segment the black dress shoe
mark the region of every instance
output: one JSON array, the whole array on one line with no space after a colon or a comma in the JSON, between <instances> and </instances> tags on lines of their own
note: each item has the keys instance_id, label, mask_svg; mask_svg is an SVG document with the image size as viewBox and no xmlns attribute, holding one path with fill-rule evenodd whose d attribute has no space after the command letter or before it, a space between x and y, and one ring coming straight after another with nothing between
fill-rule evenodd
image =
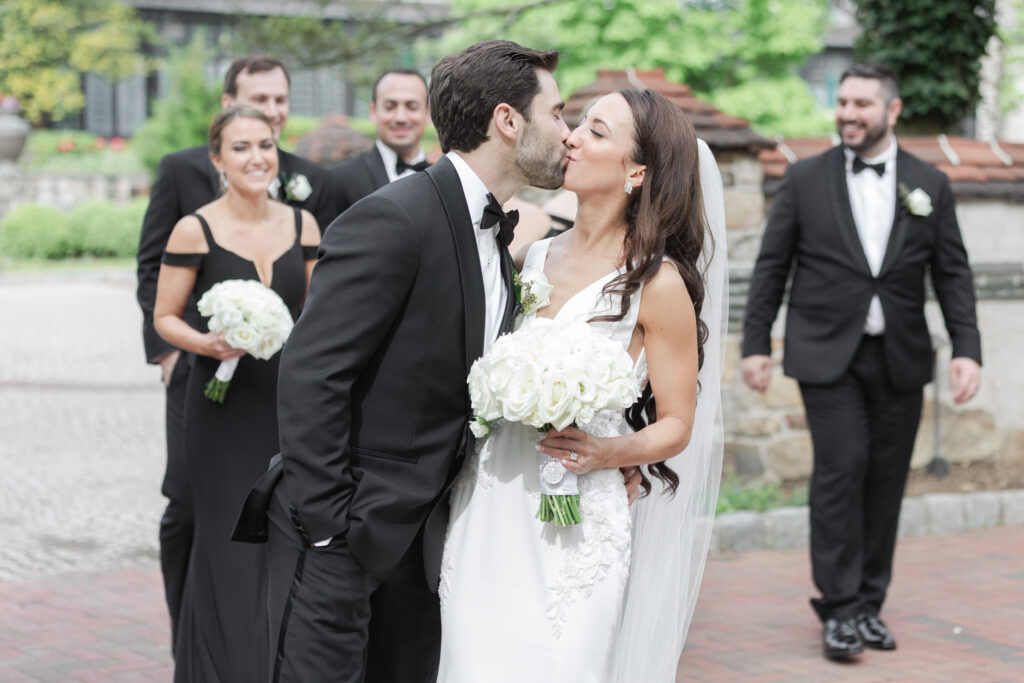
<instances>
[{"instance_id":1,"label":"black dress shoe","mask_svg":"<svg viewBox=\"0 0 1024 683\"><path fill-rule=\"evenodd\" d=\"M839 659L859 654L863 651L863 644L859 635L853 619L827 619L824 624L822 638L824 656L829 659Z\"/></svg>"},{"instance_id":2,"label":"black dress shoe","mask_svg":"<svg viewBox=\"0 0 1024 683\"><path fill-rule=\"evenodd\" d=\"M886 650L892 650L896 648L896 644L891 632L883 622L876 615L868 613L861 613L855 618L856 628L858 633L865 646L875 649Z\"/></svg>"}]
</instances>

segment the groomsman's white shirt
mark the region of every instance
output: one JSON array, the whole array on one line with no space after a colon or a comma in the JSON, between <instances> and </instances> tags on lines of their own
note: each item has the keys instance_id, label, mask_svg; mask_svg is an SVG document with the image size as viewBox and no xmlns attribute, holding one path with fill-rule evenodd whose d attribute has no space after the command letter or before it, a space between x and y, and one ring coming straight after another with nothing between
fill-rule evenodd
<instances>
[{"instance_id":1,"label":"groomsman's white shirt","mask_svg":"<svg viewBox=\"0 0 1024 683\"><path fill-rule=\"evenodd\" d=\"M489 191L477 175L463 159L453 150L446 155L454 165L461 181L476 239L485 292L486 312L485 321L484 354L489 350L499 333L507 295L502 278L500 246L496 238L499 227L495 225L485 230L479 229L484 210L488 203L487 195Z\"/></svg>"},{"instance_id":2,"label":"groomsman's white shirt","mask_svg":"<svg viewBox=\"0 0 1024 683\"><path fill-rule=\"evenodd\" d=\"M398 158L396 152L385 144L378 138L375 142L376 147L380 155L390 182L416 173L416 171L407 168L400 175L396 171L396 166ZM418 155L411 161L407 163L411 164L418 163L426 159L425 152L420 148Z\"/></svg>"},{"instance_id":3,"label":"groomsman's white shirt","mask_svg":"<svg viewBox=\"0 0 1024 683\"><path fill-rule=\"evenodd\" d=\"M878 156L870 158L861 157L864 162L870 164L885 163L885 172L880 177L873 169L864 169L856 175L852 170L855 153L845 147L846 163L846 178L852 213L864 252L873 276L877 276L885 255L895 215L896 202L896 164L897 146L895 137L890 136L890 143L887 149ZM879 297L875 294L870 303L863 331L870 335L882 335L885 330L885 321Z\"/></svg>"}]
</instances>

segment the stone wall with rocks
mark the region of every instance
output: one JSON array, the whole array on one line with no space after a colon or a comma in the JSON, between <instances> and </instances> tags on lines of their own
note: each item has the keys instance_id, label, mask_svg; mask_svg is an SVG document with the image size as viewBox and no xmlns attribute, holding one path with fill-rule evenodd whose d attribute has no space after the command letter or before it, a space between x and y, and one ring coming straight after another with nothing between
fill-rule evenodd
<instances>
[{"instance_id":1,"label":"stone wall with rocks","mask_svg":"<svg viewBox=\"0 0 1024 683\"><path fill-rule=\"evenodd\" d=\"M977 196L958 191L958 216L975 277L984 364L981 389L976 397L960 407L952 403L948 375L950 348L939 305L932 298L926 306L926 314L936 347L936 380L925 387L925 402L911 466L924 467L935 455L936 416L938 421L939 454L951 463L992 459L1024 461L1024 365L1019 350L1024 347L1024 239L1024 194L997 197ZM812 461L811 445L797 383L781 374L785 305L781 310L771 333L775 371L769 390L763 395L746 388L739 374L741 326L750 274L763 230L763 219L757 227L730 223L728 232L730 264L730 333L727 344L725 378L723 392L726 438L724 473L745 480L773 482L801 480L810 474ZM740 207L754 206L755 200L747 197Z\"/></svg>"},{"instance_id":2,"label":"stone wall with rocks","mask_svg":"<svg viewBox=\"0 0 1024 683\"><path fill-rule=\"evenodd\" d=\"M10 209L19 204L41 204L67 211L83 201L102 200L117 202L126 202L135 196L148 193L150 179L147 174L127 175L80 174L62 174L27 172L9 164L0 164L0 222Z\"/></svg>"}]
</instances>

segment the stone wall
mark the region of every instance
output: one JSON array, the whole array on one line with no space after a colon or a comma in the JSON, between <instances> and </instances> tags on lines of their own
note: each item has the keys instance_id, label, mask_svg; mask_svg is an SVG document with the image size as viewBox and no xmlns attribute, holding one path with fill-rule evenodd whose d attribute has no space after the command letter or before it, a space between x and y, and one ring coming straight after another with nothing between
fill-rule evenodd
<instances>
[{"instance_id":1,"label":"stone wall","mask_svg":"<svg viewBox=\"0 0 1024 683\"><path fill-rule=\"evenodd\" d=\"M65 210L69 210L81 202L95 200L107 200L117 202L126 202L135 196L147 193L151 181L147 174L129 175L73 174L59 174L26 172L12 165L0 165L0 222L11 208L20 204L41 204Z\"/></svg>"},{"instance_id":2,"label":"stone wall","mask_svg":"<svg viewBox=\"0 0 1024 683\"><path fill-rule=\"evenodd\" d=\"M926 306L926 314L937 349L936 381L926 386L924 407L911 466L924 467L935 455L936 399L938 404L939 454L950 462L992 459L1024 461L1024 365L1018 352L1024 339L1024 196L983 197L958 195L958 216L975 277L984 364L981 389L976 397L963 406L951 403L948 370L951 349L938 305L932 298ZM805 479L811 471L812 452L797 382L784 376L781 369L785 306L781 310L771 333L775 370L769 390L763 395L746 388L739 374L741 326L749 278L763 229L763 222L756 227L731 225L728 233L730 261L730 325L723 392L726 438L724 473L745 480L780 481Z\"/></svg>"}]
</instances>

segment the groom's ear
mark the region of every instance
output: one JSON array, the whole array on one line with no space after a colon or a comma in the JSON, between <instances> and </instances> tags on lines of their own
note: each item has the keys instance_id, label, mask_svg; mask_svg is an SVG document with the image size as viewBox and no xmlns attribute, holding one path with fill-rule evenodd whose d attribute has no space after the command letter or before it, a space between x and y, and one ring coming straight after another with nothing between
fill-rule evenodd
<instances>
[{"instance_id":1,"label":"groom's ear","mask_svg":"<svg viewBox=\"0 0 1024 683\"><path fill-rule=\"evenodd\" d=\"M495 108L492 115L492 123L494 124L496 133L504 140L514 143L522 131L524 120L521 114L513 107L506 103L500 103Z\"/></svg>"}]
</instances>

